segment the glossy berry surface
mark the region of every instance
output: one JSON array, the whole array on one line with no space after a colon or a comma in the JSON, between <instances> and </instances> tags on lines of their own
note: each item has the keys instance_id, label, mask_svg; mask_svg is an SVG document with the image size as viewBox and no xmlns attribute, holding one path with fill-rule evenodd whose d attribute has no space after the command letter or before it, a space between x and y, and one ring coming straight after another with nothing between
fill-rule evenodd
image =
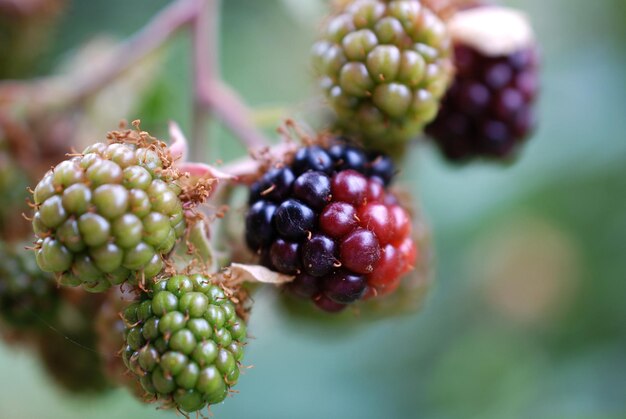
<instances>
[{"instance_id":1,"label":"glossy berry surface","mask_svg":"<svg viewBox=\"0 0 626 419\"><path fill-rule=\"evenodd\" d=\"M36 248L37 262L42 270L55 273L62 285L81 286L89 291L98 292L126 281L133 283L154 277L164 266L163 257L172 250L178 238L182 236L185 226L182 204L179 198L180 189L175 180L177 174L168 168L170 164L165 147L160 143L122 143L111 140L109 144L97 143L89 147L81 154L64 161L48 172L34 189L35 212L33 218L33 227L37 237Z\"/></svg>"},{"instance_id":2,"label":"glossy berry surface","mask_svg":"<svg viewBox=\"0 0 626 419\"><path fill-rule=\"evenodd\" d=\"M126 325L125 346L122 355L126 366L138 379L146 392L167 407L172 407L187 412L197 411L209 405L222 402L238 380L246 332L246 325L237 315L233 304L220 287L211 283L209 279L201 275L176 275L157 282L139 301L129 306L123 314Z\"/></svg>"},{"instance_id":3,"label":"glossy berry surface","mask_svg":"<svg viewBox=\"0 0 626 419\"><path fill-rule=\"evenodd\" d=\"M457 70L455 81L443 100L441 111L433 123L428 126L426 132L433 140L447 159L454 161L462 161L477 157L484 157L494 159L505 159L513 156L519 147L532 132L535 125L534 104L539 88L538 61L536 47L532 45L505 56L487 56L469 45L457 44L455 48L455 58Z\"/></svg>"},{"instance_id":4,"label":"glossy berry surface","mask_svg":"<svg viewBox=\"0 0 626 419\"><path fill-rule=\"evenodd\" d=\"M411 270L417 257L415 246L411 238L411 223L409 215L397 202L396 198L386 189L396 173L390 158L378 153L366 154L359 148L343 143L344 139L327 148L316 146L302 148L297 152L292 165L269 171L272 177L281 180L288 176L276 174L275 170L283 170L296 175L290 186L281 183L280 190L287 190L287 194L275 195L264 191L273 191L278 188L267 182L267 176L263 176L251 189L251 205L246 220L246 240L250 248L261 256L261 263L269 268L296 277L287 287L295 296L313 301L316 306L325 311L337 312L364 297L388 293L398 285L403 275Z\"/></svg>"},{"instance_id":5,"label":"glossy berry surface","mask_svg":"<svg viewBox=\"0 0 626 419\"><path fill-rule=\"evenodd\" d=\"M439 102L448 87L452 73L450 37L443 22L436 14L416 0L354 0L344 2L324 24L320 39L312 49L313 63L320 85L336 115L338 125L350 134L361 136L367 146L388 149L404 144L420 133L424 126L434 118L439 106Z\"/></svg>"}]
</instances>

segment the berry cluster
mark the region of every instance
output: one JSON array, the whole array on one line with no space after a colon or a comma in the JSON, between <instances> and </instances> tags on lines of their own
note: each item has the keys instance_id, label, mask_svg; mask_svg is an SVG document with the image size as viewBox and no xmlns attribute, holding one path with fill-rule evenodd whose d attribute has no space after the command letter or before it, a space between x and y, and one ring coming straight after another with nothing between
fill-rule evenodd
<instances>
[{"instance_id":1,"label":"berry cluster","mask_svg":"<svg viewBox=\"0 0 626 419\"><path fill-rule=\"evenodd\" d=\"M533 130L535 121L533 105L538 91L538 63L536 45L532 42L509 51L490 54L461 38L457 38L454 45L456 73L455 81L443 100L441 110L434 122L427 127L426 132L431 136L445 156L451 160L458 161L480 156L498 159L510 157ZM480 8L465 13L484 13Z\"/></svg>"},{"instance_id":2,"label":"berry cluster","mask_svg":"<svg viewBox=\"0 0 626 419\"><path fill-rule=\"evenodd\" d=\"M187 412L197 411L209 404L219 403L225 399L229 390L237 381L240 373L239 364L243 356L243 347L246 334L245 324L237 315L234 307L220 287L212 284L209 278L197 274L189 276L177 275L162 279L153 286L149 293L144 294L142 300L131 305L124 311L124 319L128 327L126 334L126 345L122 353L125 364L139 379L144 390L168 407L174 407Z\"/></svg>"},{"instance_id":3,"label":"berry cluster","mask_svg":"<svg viewBox=\"0 0 626 419\"><path fill-rule=\"evenodd\" d=\"M378 154L368 156L358 148L342 144L336 144L327 149L312 145L298 150L290 166L271 169L252 188L249 211L246 220L246 240L249 247L260 254L264 265L274 270L296 276L288 288L295 294L304 298L312 298L316 305L326 311L339 311L363 297L388 293L396 288L403 274L411 270L416 258L416 248L410 236L411 222L409 215L398 203L394 195L386 190L394 174L394 166L388 157Z\"/></svg>"},{"instance_id":4,"label":"berry cluster","mask_svg":"<svg viewBox=\"0 0 626 419\"><path fill-rule=\"evenodd\" d=\"M387 149L403 145L417 135L436 115L440 99L447 89L451 78L451 41L444 23L431 11L414 0L357 0L349 2L327 21L322 31L322 38L313 48L314 66L328 100L338 117L338 125L348 132L362 137L367 146Z\"/></svg>"},{"instance_id":5,"label":"berry cluster","mask_svg":"<svg viewBox=\"0 0 626 419\"><path fill-rule=\"evenodd\" d=\"M36 245L37 262L42 270L56 273L62 285L76 286L81 285L88 291L98 292L125 281L135 282L156 276L164 266L163 256L170 252L186 227L175 172L168 169L170 163L163 144L158 142L132 144L113 141L109 144L97 143L89 147L81 154L61 163L45 175L34 190L35 212L32 225L38 238Z\"/></svg>"}]
</instances>

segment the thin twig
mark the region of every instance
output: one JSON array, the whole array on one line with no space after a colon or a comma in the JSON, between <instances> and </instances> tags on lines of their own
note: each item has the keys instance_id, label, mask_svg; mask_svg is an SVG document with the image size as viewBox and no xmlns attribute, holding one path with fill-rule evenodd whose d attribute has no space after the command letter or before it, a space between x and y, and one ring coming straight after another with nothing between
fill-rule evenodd
<instances>
[{"instance_id":1,"label":"thin twig","mask_svg":"<svg viewBox=\"0 0 626 419\"><path fill-rule=\"evenodd\" d=\"M198 92L200 103L207 109L213 111L218 118L250 149L258 149L270 145L271 141L261 132L255 127L249 107L245 104L231 87L218 80L211 80L211 82L202 85Z\"/></svg>"},{"instance_id":2,"label":"thin twig","mask_svg":"<svg viewBox=\"0 0 626 419\"><path fill-rule=\"evenodd\" d=\"M126 71L134 66L146 56L157 49L178 30L192 21L197 14L199 6L204 2L200 0L177 0L159 13L142 29L119 46L109 61L109 65L102 66L100 69L96 69L83 79L77 80L74 85L73 93L70 97L70 103L77 103L81 102L97 93Z\"/></svg>"},{"instance_id":3,"label":"thin twig","mask_svg":"<svg viewBox=\"0 0 626 419\"><path fill-rule=\"evenodd\" d=\"M219 46L220 0L205 0L194 21L192 31L193 51L194 91L194 101L192 131L192 146L193 154L201 158L207 158L211 153L218 154L218 150L214 150L218 143L209 137L207 132L209 125L209 115L202 105L199 92L207 90L206 86L212 80L219 79Z\"/></svg>"},{"instance_id":4,"label":"thin twig","mask_svg":"<svg viewBox=\"0 0 626 419\"><path fill-rule=\"evenodd\" d=\"M207 111L214 113L242 142L246 146L251 149L264 147L271 143L255 126L250 110L232 89L224 84L220 78L218 61L219 55L219 18L220 0L205 0L194 22L193 34L194 48L194 87L195 99L194 108L193 139L194 155L206 157L206 152L212 149L211 139L207 139Z\"/></svg>"},{"instance_id":5,"label":"thin twig","mask_svg":"<svg viewBox=\"0 0 626 419\"><path fill-rule=\"evenodd\" d=\"M263 151L264 160L255 159L249 156L238 159L220 167L221 171L237 178L237 182L247 184L257 181L261 170L268 160L281 161L287 155L294 152L297 148L297 144L292 142L282 142L270 147L266 147Z\"/></svg>"}]
</instances>

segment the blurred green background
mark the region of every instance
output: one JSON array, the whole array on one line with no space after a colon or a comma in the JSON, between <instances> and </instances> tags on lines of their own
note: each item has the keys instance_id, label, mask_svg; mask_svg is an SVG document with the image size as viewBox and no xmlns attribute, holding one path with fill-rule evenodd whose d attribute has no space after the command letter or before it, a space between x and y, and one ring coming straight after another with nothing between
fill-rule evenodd
<instances>
[{"instance_id":1,"label":"blurred green background","mask_svg":"<svg viewBox=\"0 0 626 419\"><path fill-rule=\"evenodd\" d=\"M541 42L544 65L540 128L513 167L479 164L458 168L446 164L428 144L415 149L401 178L418 195L434 229L438 278L422 312L410 316L337 326L285 317L269 289L256 295L246 362L254 366L241 377L235 397L211 409L218 418L574 418L626 418L626 116L626 2L622 0L522 0L505 2L529 12ZM221 66L224 78L253 106L296 106L300 116L314 89L308 66L308 53L324 3L311 0L227 0L223 5ZM0 345L0 419L35 418L153 418L174 416L137 403L121 389L100 398L80 398L57 389L29 353ZM103 32L121 38L134 32L165 4L166 0L73 0L39 72L46 73L59 64L65 54ZM188 132L191 121L189 41L183 34L166 46L157 81L130 115L112 114L111 119L142 117L145 129L164 135L167 119L178 120ZM211 134L221 142L219 157L227 160L241 153L225 131L214 127Z\"/></svg>"}]
</instances>

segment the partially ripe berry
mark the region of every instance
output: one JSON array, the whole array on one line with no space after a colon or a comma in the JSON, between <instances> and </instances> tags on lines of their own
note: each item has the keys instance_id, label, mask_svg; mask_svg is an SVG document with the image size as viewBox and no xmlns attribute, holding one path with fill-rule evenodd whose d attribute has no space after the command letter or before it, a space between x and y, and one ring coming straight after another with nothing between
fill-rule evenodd
<instances>
[{"instance_id":1,"label":"partially ripe berry","mask_svg":"<svg viewBox=\"0 0 626 419\"><path fill-rule=\"evenodd\" d=\"M447 159L453 161L464 161L481 157L497 160L506 160L512 158L535 127L535 102L539 89L538 49L528 22L522 14L511 9L492 6L484 6L460 12L451 20L450 25L454 41L456 76L442 103L441 111L435 120L425 130Z\"/></svg>"},{"instance_id":2,"label":"partially ripe berry","mask_svg":"<svg viewBox=\"0 0 626 419\"><path fill-rule=\"evenodd\" d=\"M378 153L368 154L353 145L346 145L342 137L326 148L318 146L304 147L297 152L292 164L280 168L297 175L282 201L269 201L266 195L257 193L260 189L275 190L272 184L267 184L267 175L251 186L251 205L246 220L246 240L250 249L259 254L261 264L273 270L296 277L285 287L295 296L312 300L317 307L330 312L342 311L348 305L368 296L382 295L400 282L402 276L411 270L415 264L415 247L411 238L411 220L407 211L399 204L397 199L387 188L395 173L395 168L389 156Z\"/></svg>"}]
</instances>

